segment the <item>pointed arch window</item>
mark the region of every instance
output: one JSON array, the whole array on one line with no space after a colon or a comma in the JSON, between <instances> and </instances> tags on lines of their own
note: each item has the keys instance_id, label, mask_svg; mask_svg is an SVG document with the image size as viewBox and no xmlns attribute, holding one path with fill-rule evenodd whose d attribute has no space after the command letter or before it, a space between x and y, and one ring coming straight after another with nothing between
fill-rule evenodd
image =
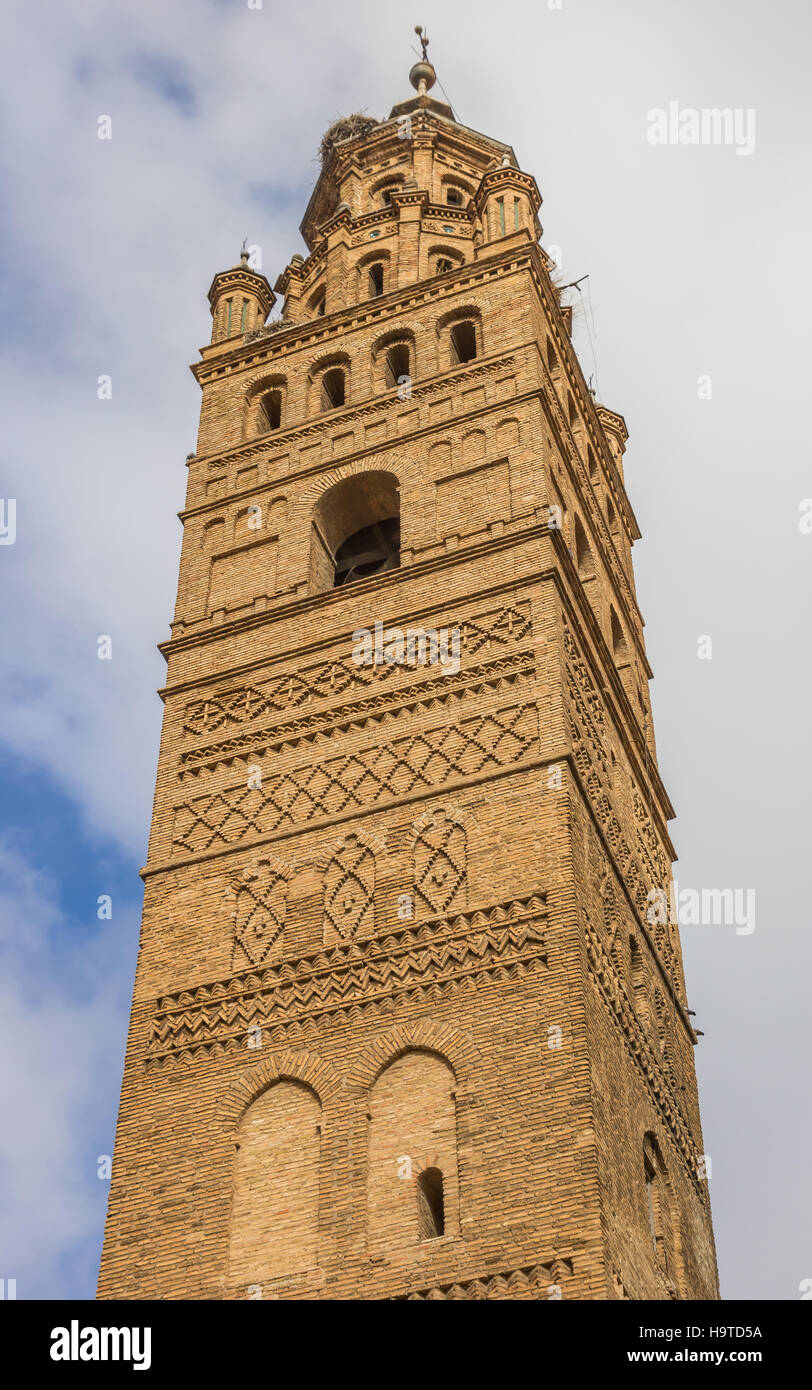
<instances>
[{"instance_id":1,"label":"pointed arch window","mask_svg":"<svg viewBox=\"0 0 812 1390\"><path fill-rule=\"evenodd\" d=\"M244 1113L235 1138L228 1282L232 1289L310 1269L318 1261L321 1105L313 1090L297 1081L278 1081L254 1100Z\"/></svg>"},{"instance_id":2,"label":"pointed arch window","mask_svg":"<svg viewBox=\"0 0 812 1390\"><path fill-rule=\"evenodd\" d=\"M640 1017L644 1024L648 1022L649 1014L645 967L639 943L634 935L630 933L629 940L630 973L635 1006Z\"/></svg>"},{"instance_id":3,"label":"pointed arch window","mask_svg":"<svg viewBox=\"0 0 812 1390\"><path fill-rule=\"evenodd\" d=\"M629 656L627 640L624 633L614 608L610 606L610 611L612 646L616 666L627 665L629 661Z\"/></svg>"},{"instance_id":4,"label":"pointed arch window","mask_svg":"<svg viewBox=\"0 0 812 1390\"><path fill-rule=\"evenodd\" d=\"M312 316L322 316L325 314L326 302L326 288L323 284L314 292L309 301L309 311Z\"/></svg>"},{"instance_id":5,"label":"pointed arch window","mask_svg":"<svg viewBox=\"0 0 812 1390\"><path fill-rule=\"evenodd\" d=\"M435 1241L460 1235L460 1202L457 1149L456 1089L454 1073L447 1060L436 1053L411 1048L383 1067L370 1090L368 1111L367 1228L371 1252L391 1255Z\"/></svg>"}]
</instances>

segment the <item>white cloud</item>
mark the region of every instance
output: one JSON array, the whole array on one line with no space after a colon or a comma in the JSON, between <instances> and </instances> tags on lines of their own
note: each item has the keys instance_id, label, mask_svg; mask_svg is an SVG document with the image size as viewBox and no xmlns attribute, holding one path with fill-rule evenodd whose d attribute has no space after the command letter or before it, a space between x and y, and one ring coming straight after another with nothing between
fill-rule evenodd
<instances>
[{"instance_id":1,"label":"white cloud","mask_svg":"<svg viewBox=\"0 0 812 1390\"><path fill-rule=\"evenodd\" d=\"M122 1066L126 1024L126 993L133 966L134 914L114 910L114 919L87 928L64 917L55 902L55 885L6 840L0 843L0 955L3 969L0 989L0 1114L0 1228L3 1232L1 1277L17 1279L17 1298L76 1297L76 1262L93 1258L109 1186L97 1178L99 1144L112 1145L115 1096Z\"/></svg>"}]
</instances>

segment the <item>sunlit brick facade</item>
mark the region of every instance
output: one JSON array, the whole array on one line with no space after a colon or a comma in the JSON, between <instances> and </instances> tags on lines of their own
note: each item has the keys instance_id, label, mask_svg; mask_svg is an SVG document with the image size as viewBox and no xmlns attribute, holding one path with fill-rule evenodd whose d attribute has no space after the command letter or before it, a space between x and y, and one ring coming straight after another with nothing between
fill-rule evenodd
<instances>
[{"instance_id":1,"label":"sunlit brick facade","mask_svg":"<svg viewBox=\"0 0 812 1390\"><path fill-rule=\"evenodd\" d=\"M213 280L213 338L194 371L202 389L200 434L189 472L176 615L164 649L168 674L141 939L99 1290L104 1298L382 1298L657 1299L719 1296L688 1013L677 928L649 919L647 893L670 882L669 800L657 772L641 615L635 597L630 547L639 534L623 483L624 421L587 391L540 237L540 193L509 147L463 126L430 93L433 69L417 64L414 96L381 121L358 116L332 126L302 229L308 257L295 256L276 284L283 316L265 325L276 296L248 259ZM372 659L359 660L360 631L372 633Z\"/></svg>"}]
</instances>

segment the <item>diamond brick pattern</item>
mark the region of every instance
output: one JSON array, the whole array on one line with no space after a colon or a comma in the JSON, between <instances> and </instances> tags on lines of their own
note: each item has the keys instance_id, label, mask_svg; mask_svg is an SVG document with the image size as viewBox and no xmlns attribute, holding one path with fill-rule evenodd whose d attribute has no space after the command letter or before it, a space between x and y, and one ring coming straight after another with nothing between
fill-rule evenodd
<instances>
[{"instance_id":1,"label":"diamond brick pattern","mask_svg":"<svg viewBox=\"0 0 812 1390\"><path fill-rule=\"evenodd\" d=\"M269 834L282 825L309 821L315 817L336 815L349 808L364 808L385 799L406 795L419 786L430 790L451 778L473 776L490 767L501 767L518 762L537 741L537 718L534 706L519 705L418 735L393 741L390 745L339 758L263 781L262 788L240 787L191 800L176 809L173 842L173 852L193 854L242 841L252 834Z\"/></svg>"}]
</instances>

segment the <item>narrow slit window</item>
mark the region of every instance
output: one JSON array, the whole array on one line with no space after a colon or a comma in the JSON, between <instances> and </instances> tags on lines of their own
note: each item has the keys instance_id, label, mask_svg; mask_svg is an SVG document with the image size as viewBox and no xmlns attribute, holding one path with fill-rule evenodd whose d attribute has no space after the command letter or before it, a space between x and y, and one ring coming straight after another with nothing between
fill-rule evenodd
<instances>
[{"instance_id":1,"label":"narrow slit window","mask_svg":"<svg viewBox=\"0 0 812 1390\"><path fill-rule=\"evenodd\" d=\"M378 262L369 267L368 278L369 297L372 298L378 297L384 293L384 268L382 263Z\"/></svg>"},{"instance_id":2,"label":"narrow slit window","mask_svg":"<svg viewBox=\"0 0 812 1390\"><path fill-rule=\"evenodd\" d=\"M226 301L227 305L227 315L226 336L231 336L232 318L232 310L233 302L231 298Z\"/></svg>"},{"instance_id":3,"label":"narrow slit window","mask_svg":"<svg viewBox=\"0 0 812 1390\"><path fill-rule=\"evenodd\" d=\"M500 234L505 235L506 228L505 221L505 214L504 199L497 199L497 203L499 214L499 220Z\"/></svg>"},{"instance_id":4,"label":"narrow slit window","mask_svg":"<svg viewBox=\"0 0 812 1390\"><path fill-rule=\"evenodd\" d=\"M519 199L515 196L513 201L514 213L514 229L518 230L520 225L519 220Z\"/></svg>"},{"instance_id":5,"label":"narrow slit window","mask_svg":"<svg viewBox=\"0 0 812 1390\"><path fill-rule=\"evenodd\" d=\"M635 1002L640 1017L646 1022L648 1021L648 1005L646 991L646 978L642 955L639 945L634 936L630 936L629 940L630 956L631 979Z\"/></svg>"},{"instance_id":6,"label":"narrow slit window","mask_svg":"<svg viewBox=\"0 0 812 1390\"><path fill-rule=\"evenodd\" d=\"M646 1157L645 1164L645 1178L647 1203L651 1240L655 1253L659 1253L658 1248L658 1239L657 1224L655 1212L655 1196L654 1189L657 1175L653 1166Z\"/></svg>"},{"instance_id":7,"label":"narrow slit window","mask_svg":"<svg viewBox=\"0 0 812 1390\"><path fill-rule=\"evenodd\" d=\"M248 308L248 300L244 299L242 301L241 326L240 331L242 332L246 331Z\"/></svg>"},{"instance_id":8,"label":"narrow slit window","mask_svg":"<svg viewBox=\"0 0 812 1390\"><path fill-rule=\"evenodd\" d=\"M423 1241L435 1239L444 1235L445 1225L443 1174L438 1168L428 1168L418 1175L417 1186L418 1214L418 1240Z\"/></svg>"},{"instance_id":9,"label":"narrow slit window","mask_svg":"<svg viewBox=\"0 0 812 1390\"><path fill-rule=\"evenodd\" d=\"M396 344L389 348L386 357L385 379L388 387L394 387L400 384L402 379L410 377L410 356L408 344Z\"/></svg>"}]
</instances>

